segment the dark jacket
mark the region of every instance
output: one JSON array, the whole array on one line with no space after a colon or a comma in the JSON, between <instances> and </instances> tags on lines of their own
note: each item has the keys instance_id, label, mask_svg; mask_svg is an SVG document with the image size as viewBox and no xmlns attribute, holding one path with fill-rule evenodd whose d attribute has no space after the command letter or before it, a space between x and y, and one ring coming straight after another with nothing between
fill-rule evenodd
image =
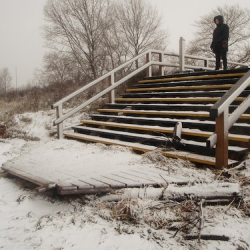
<instances>
[{"instance_id":1,"label":"dark jacket","mask_svg":"<svg viewBox=\"0 0 250 250\"><path fill-rule=\"evenodd\" d=\"M227 24L224 24L224 21L223 16L219 15L214 17L214 23L217 18L219 21L219 23L215 29L213 33L213 39L210 47L213 51L215 53L219 51L223 51L224 50L228 51L228 46L229 32L229 28Z\"/></svg>"}]
</instances>

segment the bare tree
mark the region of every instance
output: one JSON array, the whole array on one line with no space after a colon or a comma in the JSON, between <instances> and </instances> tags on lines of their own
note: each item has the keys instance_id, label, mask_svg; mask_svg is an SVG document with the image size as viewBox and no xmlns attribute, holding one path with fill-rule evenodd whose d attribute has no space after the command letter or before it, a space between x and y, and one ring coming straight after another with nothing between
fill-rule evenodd
<instances>
[{"instance_id":1,"label":"bare tree","mask_svg":"<svg viewBox=\"0 0 250 250\"><path fill-rule=\"evenodd\" d=\"M227 23L230 29L229 48L228 56L229 60L237 61L241 62L245 62L247 57L249 60L249 52L250 30L250 10L240 8L238 4L230 6L226 5L222 7L218 7L212 11L195 22L197 29L193 39L188 46L187 51L188 54L195 54L200 56L211 57L215 56L211 50L210 51L210 46L212 39L213 30L215 29L215 25L213 21L214 17L220 14L224 17L225 23Z\"/></svg>"},{"instance_id":2,"label":"bare tree","mask_svg":"<svg viewBox=\"0 0 250 250\"><path fill-rule=\"evenodd\" d=\"M75 81L79 74L78 75L77 68L78 70L77 64L70 56L69 54L53 51L55 52L50 52L45 54L43 60L44 63L43 70L37 70L35 78L39 81L39 85L44 86L48 85L49 84L58 82L63 83L67 82L68 81Z\"/></svg>"},{"instance_id":3,"label":"bare tree","mask_svg":"<svg viewBox=\"0 0 250 250\"><path fill-rule=\"evenodd\" d=\"M166 47L168 35L167 32L161 29L161 23L162 17L158 13L156 9L146 0L119 0L116 5L116 17L118 21L118 27L119 33L130 54L131 57L137 56L140 53L149 49L159 49L164 50Z\"/></svg>"},{"instance_id":4,"label":"bare tree","mask_svg":"<svg viewBox=\"0 0 250 250\"><path fill-rule=\"evenodd\" d=\"M102 74L104 61L105 61L105 50L103 50L103 43L106 32L111 24L110 19L111 14L109 9L110 4L108 0L49 0L44 11L46 19L48 23L45 27L45 36L49 45L55 48L55 46L62 45L64 52L70 53L77 61L85 75L90 77L95 78Z\"/></svg>"},{"instance_id":5,"label":"bare tree","mask_svg":"<svg viewBox=\"0 0 250 250\"><path fill-rule=\"evenodd\" d=\"M0 69L0 93L4 93L4 92L6 93L10 87L12 83L12 78L10 73L7 67L3 67L5 68Z\"/></svg>"},{"instance_id":6,"label":"bare tree","mask_svg":"<svg viewBox=\"0 0 250 250\"><path fill-rule=\"evenodd\" d=\"M154 9L147 0L128 0L119 2L111 0L48 0L44 11L47 24L45 27L45 37L50 48L57 49L74 57L84 74L93 79L101 75L107 71L116 67L127 60L150 48L159 49L164 49L166 44L167 33L159 28L161 19L158 14L155 7Z\"/></svg>"}]
</instances>

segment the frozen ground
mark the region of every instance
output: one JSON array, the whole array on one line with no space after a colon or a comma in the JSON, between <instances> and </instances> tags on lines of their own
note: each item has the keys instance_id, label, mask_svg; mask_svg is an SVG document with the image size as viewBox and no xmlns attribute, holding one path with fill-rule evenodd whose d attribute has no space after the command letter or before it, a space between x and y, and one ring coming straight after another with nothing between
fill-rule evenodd
<instances>
[{"instance_id":1,"label":"frozen ground","mask_svg":"<svg viewBox=\"0 0 250 250\"><path fill-rule=\"evenodd\" d=\"M229 241L202 240L199 244L197 240L189 241L184 240L182 231L173 237L176 231L168 231L170 221L180 217L184 214L180 209L179 203L175 206L167 204L156 195L152 195L155 199L150 199L148 194L159 194L159 190L151 188L140 190L140 197L132 196L137 190L126 190L126 195L131 198L127 201L121 198L119 202L107 201L112 200L112 196L107 195L102 197L94 196L60 197L52 191L45 193L37 193L34 186L27 182L0 172L0 249L42 249L83 249L114 250L133 249L137 250L172 249L212 249L241 250L250 249L250 219L241 208L241 204L234 205L203 207L203 218L202 234L209 234L224 235L230 237ZM49 127L54 117L53 112L38 112L16 116L16 135L22 131L25 138L33 139L32 141L19 138L7 139L0 139L0 166L7 161L29 153L37 153L37 161L46 165L45 168L53 168L42 156L44 152L60 150L61 154L55 153L56 161L59 165L70 159L76 164L84 163L84 167L89 168L107 165L111 167L139 164L149 164L159 167L159 163L151 158L135 154L126 149L115 147L109 147L98 144L86 144L75 141L63 140L57 140L49 136ZM240 172L241 178L245 180L245 186L238 182L239 178L233 176L229 179L219 179L210 169L197 169L183 161L168 159L160 163L165 169L182 176L190 181L190 186L181 188L183 193L191 189L195 192L200 192L204 189L212 191L218 188L221 182L229 181L231 186L239 188L247 204L249 204L249 190L250 162L246 161L246 169ZM170 184L165 191L174 192L175 186ZM111 194L117 197L124 195L122 191ZM75 117L72 123L77 123L81 117ZM195 210L188 213L195 217ZM187 207L192 207L192 203L186 203ZM195 227L192 232L197 232ZM198 182L194 186L192 182Z\"/></svg>"}]
</instances>

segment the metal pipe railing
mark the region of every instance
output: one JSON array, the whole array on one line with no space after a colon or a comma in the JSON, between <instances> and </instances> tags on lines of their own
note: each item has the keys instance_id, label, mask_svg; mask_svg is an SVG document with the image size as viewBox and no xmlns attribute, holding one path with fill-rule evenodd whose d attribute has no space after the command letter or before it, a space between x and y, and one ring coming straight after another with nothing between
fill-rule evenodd
<instances>
[{"instance_id":1,"label":"metal pipe railing","mask_svg":"<svg viewBox=\"0 0 250 250\"><path fill-rule=\"evenodd\" d=\"M202 67L191 65L185 65L185 58L191 58L199 60L203 60L205 65L207 65L208 60L213 60L210 58L203 58L190 56L184 54L185 50L185 40L182 38L180 38L180 52L179 54L168 52L161 51L157 50L150 50L146 51L109 72L108 73L93 81L76 91L52 105L51 107L56 109L56 120L52 123L57 126L57 134L58 138L63 138L63 121L82 109L95 101L109 92L111 97L111 102L114 103L114 91L118 86L122 84L127 80L142 71L146 69L147 76L152 76L152 66L155 65L159 66L159 70L161 75L163 74L163 67L178 67L183 72L185 68L190 69L199 69ZM67 113L63 115L63 104L73 98L84 92L90 88L98 84L104 80L109 80L110 86L77 107L72 109ZM115 74L119 71L134 63L140 61L138 60L143 60L145 63L131 72L115 83ZM171 57L179 57L179 64L175 63L164 63L164 56ZM208 70L213 70L212 68L206 67L201 68ZM158 55L158 61L156 61L154 55ZM245 66L245 64L240 64Z\"/></svg>"}]
</instances>

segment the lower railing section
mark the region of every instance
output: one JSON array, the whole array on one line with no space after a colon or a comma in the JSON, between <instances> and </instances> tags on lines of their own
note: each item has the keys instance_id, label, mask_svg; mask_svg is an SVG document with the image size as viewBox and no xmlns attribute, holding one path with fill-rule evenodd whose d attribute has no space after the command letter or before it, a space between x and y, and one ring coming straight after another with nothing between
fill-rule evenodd
<instances>
[{"instance_id":1,"label":"lower railing section","mask_svg":"<svg viewBox=\"0 0 250 250\"><path fill-rule=\"evenodd\" d=\"M216 168L221 169L228 167L228 136L229 130L239 118L250 106L250 95L243 101L233 113L229 117L229 107L232 102L249 86L250 82L250 70L220 99L210 110L210 117L215 119L216 123L215 133L208 138L207 143L207 147L211 148L216 145Z\"/></svg>"}]
</instances>

